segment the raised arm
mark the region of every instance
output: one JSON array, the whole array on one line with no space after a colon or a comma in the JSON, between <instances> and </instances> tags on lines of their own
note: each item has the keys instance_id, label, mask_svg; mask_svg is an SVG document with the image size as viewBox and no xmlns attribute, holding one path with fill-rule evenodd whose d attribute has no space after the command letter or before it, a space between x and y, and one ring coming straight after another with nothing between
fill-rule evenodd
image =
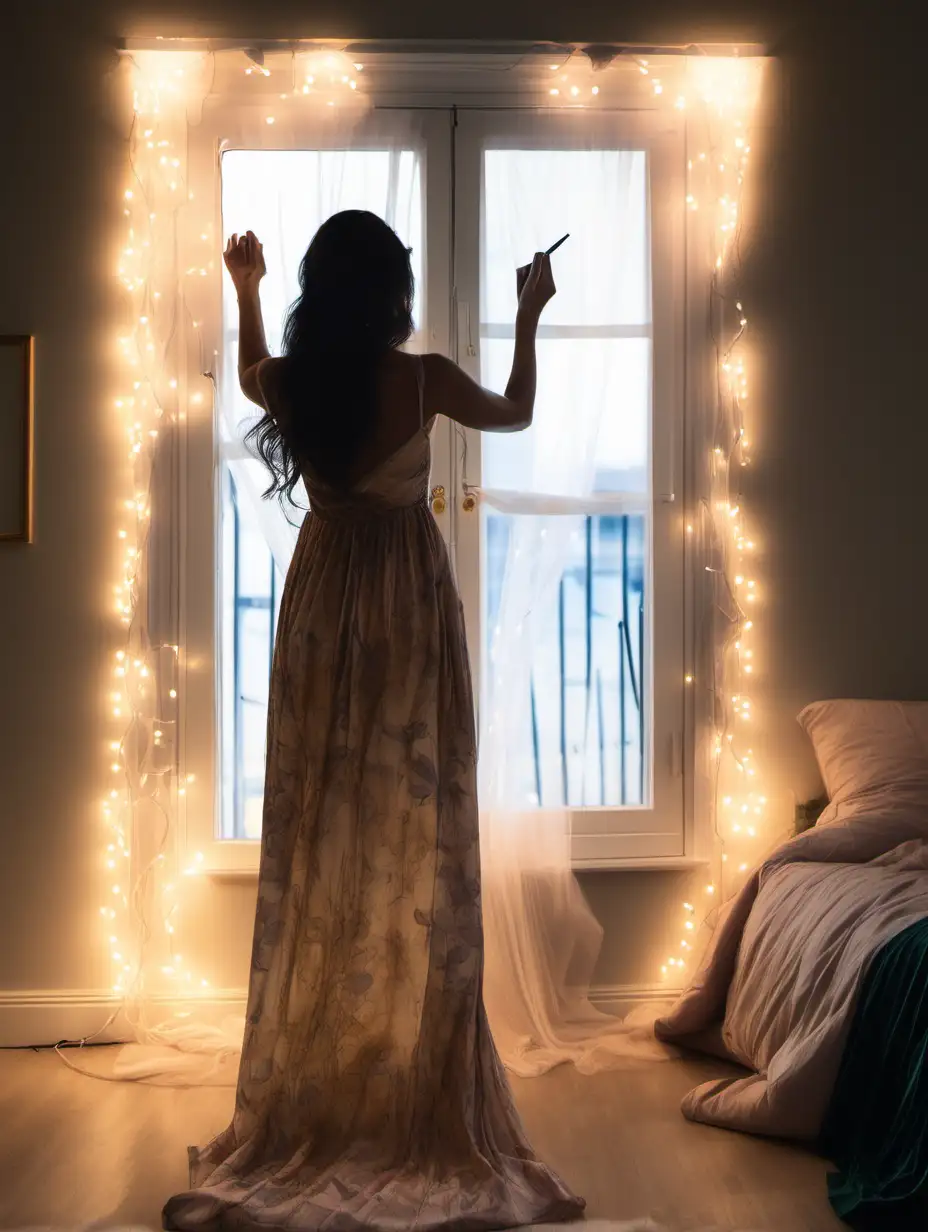
<instances>
[{"instance_id":1,"label":"raised arm","mask_svg":"<svg viewBox=\"0 0 928 1232\"><path fill-rule=\"evenodd\" d=\"M483 431L512 432L525 430L532 422L536 389L536 368L535 339L541 312L556 291L551 270L550 257L538 252L532 264L517 271L518 306L515 325L515 340L511 373L503 395L485 389L451 361L440 355L427 356L428 377L425 385L428 415L441 413L467 427Z\"/></svg>"},{"instance_id":2,"label":"raised arm","mask_svg":"<svg viewBox=\"0 0 928 1232\"><path fill-rule=\"evenodd\" d=\"M239 309L238 371L241 388L247 398L260 406L264 405L258 382L258 367L261 361L269 357L260 302L259 284L266 271L262 246L253 232L248 231L244 237L231 236L224 254L224 260L237 294Z\"/></svg>"}]
</instances>

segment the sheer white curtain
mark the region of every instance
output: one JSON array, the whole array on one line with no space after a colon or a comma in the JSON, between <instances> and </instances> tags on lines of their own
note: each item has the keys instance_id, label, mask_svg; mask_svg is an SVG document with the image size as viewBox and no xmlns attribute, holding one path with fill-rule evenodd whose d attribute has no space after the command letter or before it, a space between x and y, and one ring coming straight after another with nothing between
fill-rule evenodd
<instances>
[{"instance_id":1,"label":"sheer white curtain","mask_svg":"<svg viewBox=\"0 0 928 1232\"><path fill-rule=\"evenodd\" d=\"M560 588L589 516L646 514L649 497L649 289L646 164L641 152L619 150L608 116L579 116L572 148L551 153L531 119L523 120L524 148L484 152L481 342L483 380L501 389L511 345L495 322L513 318L515 268L566 231L572 236L553 261L558 294L546 310L538 343L538 393L533 427L518 436L482 439L482 500L485 518L504 517L507 541L497 609L483 644L485 658L479 749L480 829L486 947L485 995L491 1027L505 1065L519 1075L536 1075L567 1061L584 1071L673 1055L652 1038L653 1012L623 1021L595 1009L588 996L603 933L572 870L565 745L536 713L534 694L557 687L543 665L556 645Z\"/></svg>"},{"instance_id":2,"label":"sheer white curtain","mask_svg":"<svg viewBox=\"0 0 928 1232\"><path fill-rule=\"evenodd\" d=\"M262 303L270 352L279 355L286 310L297 296L299 263L315 231L331 215L343 209L368 209L384 218L410 247L417 288L415 319L421 334L425 314L424 285L422 138L414 113L326 116L315 121L302 110L296 126L283 110L273 127L252 109L229 107L223 151L216 165L216 199L222 201L224 234L253 230L263 241L268 274L262 284ZM244 1028L244 1017L191 1000L179 1010L149 999L143 987L135 999L132 1017L137 1042L122 1048L114 1064L114 1077L172 1085L234 1084ZM244 435L256 419L256 408L243 397L237 379L237 312L234 294L226 280L223 290L219 372L215 373L218 466L228 469L240 500L238 512L262 538L280 574L286 575L306 503L300 484L293 504L263 498L268 472L244 445ZM204 219L180 214L177 227L194 231L179 236L181 246L190 246ZM152 929L144 907L138 924L146 934ZM419 333L410 343L417 349Z\"/></svg>"},{"instance_id":3,"label":"sheer white curtain","mask_svg":"<svg viewBox=\"0 0 928 1232\"><path fill-rule=\"evenodd\" d=\"M422 312L423 228L421 133L412 113L395 112L386 120L372 115L345 126L329 120L288 134L278 122L271 133L267 125L249 124L229 136L221 159L223 222L226 234L252 229L263 241L268 273L261 287L269 350L279 355L286 311L298 295L298 266L314 233L327 218L345 209L367 209L385 219L411 248L417 287L417 325ZM219 389L220 454L247 506L248 516L266 543L281 574L286 575L307 501L301 483L295 490L293 503L263 500L268 473L243 444L243 435L256 420L255 409L243 397L236 377L237 320L235 300L227 285L223 300L224 349Z\"/></svg>"}]
</instances>

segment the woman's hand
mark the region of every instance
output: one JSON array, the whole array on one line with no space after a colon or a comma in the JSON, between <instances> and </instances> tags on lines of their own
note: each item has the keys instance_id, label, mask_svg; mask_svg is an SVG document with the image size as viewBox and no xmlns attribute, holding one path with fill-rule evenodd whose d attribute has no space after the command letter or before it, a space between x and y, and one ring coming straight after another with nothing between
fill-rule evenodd
<instances>
[{"instance_id":1,"label":"woman's hand","mask_svg":"<svg viewBox=\"0 0 928 1232\"><path fill-rule=\"evenodd\" d=\"M232 235L223 254L226 267L238 294L247 291L257 290L259 282L266 272L262 245L250 229L244 236Z\"/></svg>"},{"instance_id":2,"label":"woman's hand","mask_svg":"<svg viewBox=\"0 0 928 1232\"><path fill-rule=\"evenodd\" d=\"M552 274L550 256L540 252L535 254L532 265L520 267L517 272L518 315L538 320L545 306L556 293L556 289Z\"/></svg>"}]
</instances>

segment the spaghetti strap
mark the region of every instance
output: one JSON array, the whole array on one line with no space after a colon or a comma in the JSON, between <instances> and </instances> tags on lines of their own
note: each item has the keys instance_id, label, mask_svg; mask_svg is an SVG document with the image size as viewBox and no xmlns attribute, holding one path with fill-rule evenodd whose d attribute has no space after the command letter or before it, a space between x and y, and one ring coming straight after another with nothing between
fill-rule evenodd
<instances>
[{"instance_id":1,"label":"spaghetti strap","mask_svg":"<svg viewBox=\"0 0 928 1232\"><path fill-rule=\"evenodd\" d=\"M424 364L423 360L421 356L417 356L417 381L418 397L419 425L420 429L424 427L424 385L425 381Z\"/></svg>"}]
</instances>

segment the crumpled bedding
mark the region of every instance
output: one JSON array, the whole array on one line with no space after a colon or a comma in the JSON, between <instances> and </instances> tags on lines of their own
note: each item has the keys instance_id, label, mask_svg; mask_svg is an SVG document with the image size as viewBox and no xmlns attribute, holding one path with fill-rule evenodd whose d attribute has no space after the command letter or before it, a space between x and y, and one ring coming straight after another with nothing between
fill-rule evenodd
<instances>
[{"instance_id":1,"label":"crumpled bedding","mask_svg":"<svg viewBox=\"0 0 928 1232\"><path fill-rule=\"evenodd\" d=\"M753 875L723 913L697 975L668 1015L655 1023L656 1036L669 1044L696 1045L720 1027L725 1054L754 1073L702 1084L687 1094L681 1108L688 1119L751 1133L807 1140L817 1138L836 1078L863 976L871 959L888 940L928 913L928 814L921 798L882 793L872 798L859 797L846 806L831 809L819 825L782 845Z\"/></svg>"}]
</instances>

